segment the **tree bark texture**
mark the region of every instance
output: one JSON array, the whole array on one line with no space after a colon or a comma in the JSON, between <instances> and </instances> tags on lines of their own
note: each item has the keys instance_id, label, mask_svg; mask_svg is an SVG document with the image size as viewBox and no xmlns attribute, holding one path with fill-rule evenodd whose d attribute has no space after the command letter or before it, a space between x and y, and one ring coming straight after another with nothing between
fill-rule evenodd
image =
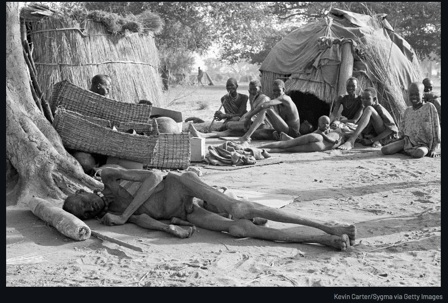
<instances>
[{"instance_id":1,"label":"tree bark texture","mask_svg":"<svg viewBox=\"0 0 448 303\"><path fill-rule=\"evenodd\" d=\"M84 173L80 165L63 147L60 136L38 108L32 96L30 84L30 76L24 58L20 35L19 7L17 2L8 2L6 6L6 148L7 159L19 174L14 196L17 200L17 205L26 205L34 197L39 197L48 201L55 205L62 205L62 198L80 188L100 189L102 184Z\"/></svg>"}]
</instances>

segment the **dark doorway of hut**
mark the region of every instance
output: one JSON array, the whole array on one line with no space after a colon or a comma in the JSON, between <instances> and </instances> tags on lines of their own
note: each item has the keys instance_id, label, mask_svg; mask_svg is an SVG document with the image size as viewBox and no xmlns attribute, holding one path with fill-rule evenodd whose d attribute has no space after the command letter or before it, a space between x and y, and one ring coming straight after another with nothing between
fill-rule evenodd
<instances>
[{"instance_id":1,"label":"dark doorway of hut","mask_svg":"<svg viewBox=\"0 0 448 303\"><path fill-rule=\"evenodd\" d=\"M301 92L297 90L289 91L289 95L293 101L296 105L299 112L301 123L302 123L306 120L313 125L313 130L317 129L319 117L323 115L329 115L330 105L316 97L315 95Z\"/></svg>"}]
</instances>

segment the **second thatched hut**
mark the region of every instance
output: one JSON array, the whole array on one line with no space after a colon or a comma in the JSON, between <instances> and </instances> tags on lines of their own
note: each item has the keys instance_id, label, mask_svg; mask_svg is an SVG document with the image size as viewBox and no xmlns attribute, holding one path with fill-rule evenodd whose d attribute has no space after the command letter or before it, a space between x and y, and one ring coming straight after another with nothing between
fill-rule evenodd
<instances>
[{"instance_id":1,"label":"second thatched hut","mask_svg":"<svg viewBox=\"0 0 448 303\"><path fill-rule=\"evenodd\" d=\"M149 100L156 106L161 106L162 87L161 78L159 74L159 58L154 39L154 32L161 28L162 22L158 16L151 15L153 28L148 28L137 18L127 20L116 15L97 11L75 16L69 16L50 10L35 6L22 9L22 24L27 30L27 40L31 45L36 74L44 98L50 101L53 85L65 79L82 88L89 89L91 78L97 74L108 74L112 79L111 98L122 102L135 103L142 99Z\"/></svg>"},{"instance_id":2,"label":"second thatched hut","mask_svg":"<svg viewBox=\"0 0 448 303\"><path fill-rule=\"evenodd\" d=\"M300 115L302 121L307 120L315 126L320 115L328 115L332 104L337 97L346 93L346 80L352 76L357 76L360 90L370 85L377 89L379 102L389 110L399 125L400 118L406 106L407 95L406 90L411 82L423 80L416 54L405 40L396 34L386 19L384 15L369 16L336 9L332 9L326 17L315 21L293 31L276 44L261 65L263 91L272 98L272 82L278 78L285 80L286 90L298 107Z\"/></svg>"}]
</instances>

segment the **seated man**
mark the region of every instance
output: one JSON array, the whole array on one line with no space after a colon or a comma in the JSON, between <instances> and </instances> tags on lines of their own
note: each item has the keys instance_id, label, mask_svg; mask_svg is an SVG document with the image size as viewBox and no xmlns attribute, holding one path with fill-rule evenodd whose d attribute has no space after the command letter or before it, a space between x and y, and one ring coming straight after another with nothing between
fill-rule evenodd
<instances>
[{"instance_id":1,"label":"seated man","mask_svg":"<svg viewBox=\"0 0 448 303\"><path fill-rule=\"evenodd\" d=\"M249 130L240 138L241 142L251 141L251 137L263 122L267 114L274 129L270 130L270 138L266 139L280 139L279 133L283 132L293 138L300 136L300 117L296 106L290 97L286 95L284 91L285 87L285 83L281 80L278 79L274 81L273 90L274 99L263 103L252 112L247 115L245 123L246 128L250 126ZM252 122L251 117L258 114L257 118ZM276 110L272 107L276 106Z\"/></svg>"},{"instance_id":2,"label":"seated man","mask_svg":"<svg viewBox=\"0 0 448 303\"><path fill-rule=\"evenodd\" d=\"M339 96L334 105L334 108L330 116L330 121L340 120L341 122L348 123L357 123L361 116L363 112L363 106L360 95L356 95L356 91L358 86L358 80L354 77L350 77L346 82L346 88L347 94ZM341 106L343 108L341 113L341 117L338 118L337 116Z\"/></svg>"},{"instance_id":3,"label":"seated man","mask_svg":"<svg viewBox=\"0 0 448 303\"><path fill-rule=\"evenodd\" d=\"M384 146L381 150L383 154L388 155L403 151L406 154L416 158L421 158L427 155L431 157L440 157L441 132L436 107L431 103L423 103L423 91L424 87L421 83L413 82L408 89L409 99L412 105L405 110L402 121L402 132L404 136L402 139Z\"/></svg>"},{"instance_id":4,"label":"seated man","mask_svg":"<svg viewBox=\"0 0 448 303\"><path fill-rule=\"evenodd\" d=\"M354 244L356 229L354 225L347 225L329 224L310 220L286 211L265 206L261 204L244 200L237 200L226 195L201 181L195 173L187 172L182 174L171 172L165 175L159 171L137 170L129 170L118 168L103 168L101 178L104 184L103 192L90 193L81 191L67 197L63 205L63 209L82 219L102 217L101 222L107 225L116 225L130 222L149 229L164 231L180 238L186 238L191 236L193 232L192 225L210 230L226 232L236 237L250 237L268 240L302 243L318 243L334 247L341 250L346 250L349 246ZM329 234L311 236L255 225L250 219L261 218L280 222L300 224L320 229ZM130 192L119 184L125 180L136 182L141 182L141 186ZM211 212L192 201L194 197L201 199L216 212ZM191 226L185 229L172 224L166 224L159 221L164 219L168 220L173 219L176 223ZM232 219L216 214L222 213L231 215Z\"/></svg>"},{"instance_id":5,"label":"seated man","mask_svg":"<svg viewBox=\"0 0 448 303\"><path fill-rule=\"evenodd\" d=\"M91 80L91 86L90 91L101 95L107 97L109 96L109 94L111 86L111 77L107 75L103 74L99 74L94 76Z\"/></svg>"},{"instance_id":6,"label":"seated man","mask_svg":"<svg viewBox=\"0 0 448 303\"><path fill-rule=\"evenodd\" d=\"M272 153L312 152L321 151L337 148L342 143L345 136L344 131L338 128L330 129L330 118L327 116L321 116L318 121L318 129L312 133L300 136L296 138L292 138L284 133L280 133L281 141L279 142L275 142L263 145L258 148L263 149L265 152Z\"/></svg>"},{"instance_id":7,"label":"seated man","mask_svg":"<svg viewBox=\"0 0 448 303\"><path fill-rule=\"evenodd\" d=\"M237 80L233 78L229 78L227 81L226 86L228 93L221 98L221 104L224 109L225 113L223 113L219 110L215 112L214 118L219 121L223 119L225 120L223 124L219 130L223 131L227 129L227 124L231 121L238 121L247 111L247 105L248 97L247 95L238 93L237 90L238 87Z\"/></svg>"},{"instance_id":8,"label":"seated man","mask_svg":"<svg viewBox=\"0 0 448 303\"><path fill-rule=\"evenodd\" d=\"M195 137L212 138L235 136L235 137L244 135L247 130L245 127L245 122L250 114L252 122L256 119L257 115L251 115L261 104L270 100L271 99L261 92L261 82L258 80L252 80L249 84L249 99L251 110L240 118L238 121L231 121L227 122L227 130L218 132L206 133L199 133L191 123L189 129L190 133L194 135ZM255 139L261 140L269 138L270 133L266 134L263 130L272 129L272 126L267 117L266 116L256 131L254 132L253 137Z\"/></svg>"},{"instance_id":9,"label":"seated man","mask_svg":"<svg viewBox=\"0 0 448 303\"><path fill-rule=\"evenodd\" d=\"M355 141L362 132L369 126L373 128L373 137L369 139L362 139L361 142L364 145L371 145L375 147L379 147L382 145L386 145L394 140L398 139L398 128L389 112L384 107L378 103L376 90L370 87L365 89L362 93L361 97L364 107L363 113L361 117L358 121L356 129L344 144L339 146L338 149L349 150L354 147Z\"/></svg>"},{"instance_id":10,"label":"seated man","mask_svg":"<svg viewBox=\"0 0 448 303\"><path fill-rule=\"evenodd\" d=\"M432 92L433 86L433 81L428 78L423 79L424 91L424 102L429 102L433 104L436 108L439 118L439 122L441 125L441 104L440 97L436 95Z\"/></svg>"}]
</instances>

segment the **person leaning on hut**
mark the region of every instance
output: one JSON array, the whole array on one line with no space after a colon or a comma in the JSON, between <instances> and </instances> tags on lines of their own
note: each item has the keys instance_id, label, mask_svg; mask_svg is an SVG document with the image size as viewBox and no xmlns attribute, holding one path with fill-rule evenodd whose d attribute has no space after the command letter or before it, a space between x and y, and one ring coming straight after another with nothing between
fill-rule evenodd
<instances>
[{"instance_id":1,"label":"person leaning on hut","mask_svg":"<svg viewBox=\"0 0 448 303\"><path fill-rule=\"evenodd\" d=\"M397 139L398 139L398 128L394 120L391 115L383 106L378 103L377 93L375 89L371 87L364 89L361 95L361 99L364 106L363 114L358 121L356 129L346 142L338 147L338 149L349 150L353 148L356 140L363 132L367 138L361 140L361 144L368 146L379 147L387 144Z\"/></svg>"},{"instance_id":2,"label":"person leaning on hut","mask_svg":"<svg viewBox=\"0 0 448 303\"><path fill-rule=\"evenodd\" d=\"M436 95L432 92L433 86L433 81L428 78L425 78L422 83L423 83L424 87L424 102L429 102L433 104L436 107L439 118L439 122L441 125L441 106L440 97Z\"/></svg>"},{"instance_id":3,"label":"person leaning on hut","mask_svg":"<svg viewBox=\"0 0 448 303\"><path fill-rule=\"evenodd\" d=\"M224 113L219 110L215 112L214 117L217 121L225 120L223 124L218 131L223 131L227 129L227 124L231 121L238 121L247 112L247 108L248 96L237 92L238 86L236 78L229 78L226 83L226 89L228 93L221 98L221 104L224 109Z\"/></svg>"},{"instance_id":4,"label":"person leaning on hut","mask_svg":"<svg viewBox=\"0 0 448 303\"><path fill-rule=\"evenodd\" d=\"M425 156L436 157L440 157L441 131L437 111L435 106L431 103L423 103L424 89L423 84L415 82L410 85L408 91L409 99L412 104L412 106L406 108L402 120L402 130L403 137L397 141L384 146L381 150L384 155L390 155L399 152L403 152L408 155L415 158L421 158Z\"/></svg>"},{"instance_id":5,"label":"person leaning on hut","mask_svg":"<svg viewBox=\"0 0 448 303\"><path fill-rule=\"evenodd\" d=\"M363 105L361 100L361 96L355 94L358 87L358 80L354 77L350 77L346 82L346 88L347 94L339 96L335 102L333 110L330 116L330 122L337 120L346 123L352 123L356 124L363 112ZM341 105L343 109L342 108L341 117L337 118Z\"/></svg>"},{"instance_id":6,"label":"person leaning on hut","mask_svg":"<svg viewBox=\"0 0 448 303\"><path fill-rule=\"evenodd\" d=\"M307 219L284 210L268 207L258 203L245 200L237 200L202 182L196 174L189 172L182 173L172 172L167 174L157 171L115 168L103 168L101 172L101 178L104 185L102 192L91 193L81 190L66 198L63 205L63 209L81 219L101 218L101 222L106 225L119 225L124 224L128 221L144 228L166 232L180 238L186 238L191 236L194 230L194 226L215 231L224 231L235 237L249 237L267 240L303 243L318 243L339 249L344 250L354 244L356 233L356 226L350 225L330 224ZM269 220L310 226L328 233L324 235L305 235L300 232L281 230L258 225L264 225ZM128 191L121 185L123 181L139 182L139 186L130 186ZM193 197L203 200L202 207ZM166 224L158 220L171 220L171 224ZM190 226L185 229L174 224Z\"/></svg>"},{"instance_id":7,"label":"person leaning on hut","mask_svg":"<svg viewBox=\"0 0 448 303\"><path fill-rule=\"evenodd\" d=\"M245 127L250 129L240 138L240 142L250 141L252 135L259 127L264 122L266 115L274 128L271 133L273 138L269 138L278 140L280 137L280 133L283 132L293 138L300 136L300 119L298 109L290 97L285 94L285 84L282 80L278 79L274 81L273 90L274 99L263 103L256 109L252 112L248 114L246 118ZM257 114L257 118L252 122L251 117Z\"/></svg>"}]
</instances>

